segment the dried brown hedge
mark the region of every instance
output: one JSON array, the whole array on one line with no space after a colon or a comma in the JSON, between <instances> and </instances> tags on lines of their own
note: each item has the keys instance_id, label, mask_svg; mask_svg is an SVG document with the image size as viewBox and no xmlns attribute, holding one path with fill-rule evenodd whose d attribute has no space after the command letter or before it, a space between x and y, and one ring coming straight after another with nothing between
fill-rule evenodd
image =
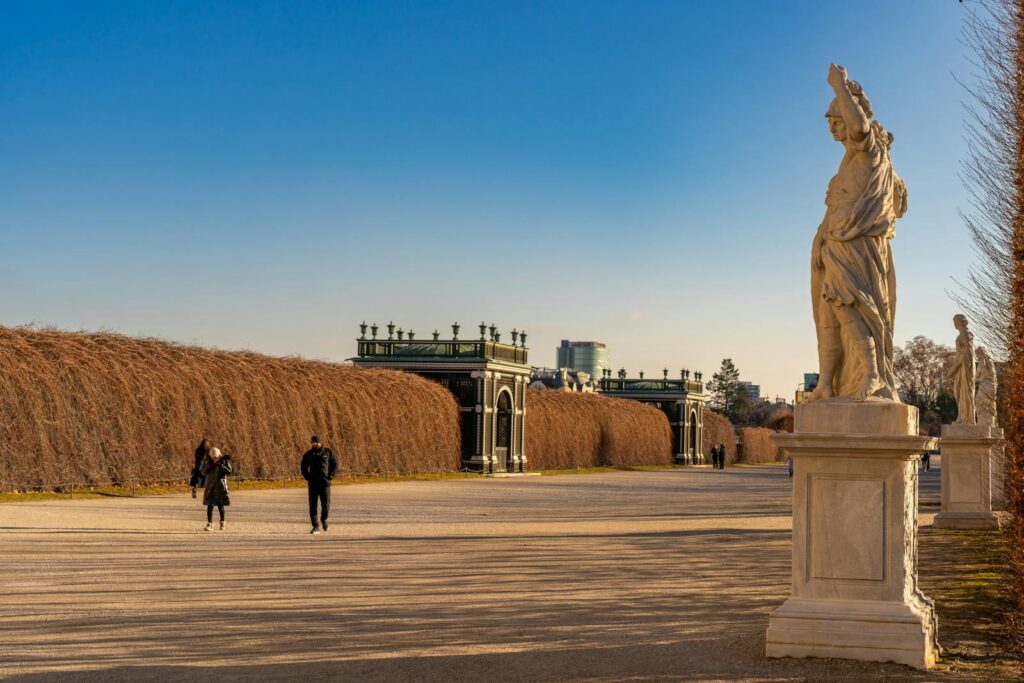
<instances>
[{"instance_id":1,"label":"dried brown hedge","mask_svg":"<svg viewBox=\"0 0 1024 683\"><path fill-rule=\"evenodd\" d=\"M731 464L737 462L736 438L735 428L728 418L705 407L703 415L703 438L702 451L706 458L706 462L710 462L711 447L724 444L726 449L726 455L725 464Z\"/></svg>"},{"instance_id":2,"label":"dried brown hedge","mask_svg":"<svg viewBox=\"0 0 1024 683\"><path fill-rule=\"evenodd\" d=\"M771 437L776 431L764 428L743 427L739 431L742 446L741 461L750 464L780 462L783 458L781 451L772 444Z\"/></svg>"},{"instance_id":3,"label":"dried brown hedge","mask_svg":"<svg viewBox=\"0 0 1024 683\"><path fill-rule=\"evenodd\" d=\"M274 358L248 352L226 352L111 334L83 334L0 326L0 481L31 484L126 481L133 476L142 482L187 477L195 445L204 435L234 457L241 473L250 477L284 478L297 476L297 461L315 432L338 452L343 470L354 473L389 472L407 473L459 469L458 407L450 393L439 385L410 374L289 358Z\"/></svg>"},{"instance_id":4,"label":"dried brown hedge","mask_svg":"<svg viewBox=\"0 0 1024 683\"><path fill-rule=\"evenodd\" d=\"M667 418L659 409L633 401L597 395L532 389L528 391L525 450L530 470L563 469L583 467L668 464L672 462L672 437Z\"/></svg>"}]
</instances>

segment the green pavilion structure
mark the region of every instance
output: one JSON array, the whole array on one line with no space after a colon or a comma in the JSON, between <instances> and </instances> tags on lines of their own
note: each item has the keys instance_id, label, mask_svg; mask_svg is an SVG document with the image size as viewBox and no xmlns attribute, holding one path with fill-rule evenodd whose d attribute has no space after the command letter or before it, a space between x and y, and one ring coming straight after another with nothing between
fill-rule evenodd
<instances>
[{"instance_id":1,"label":"green pavilion structure","mask_svg":"<svg viewBox=\"0 0 1024 683\"><path fill-rule=\"evenodd\" d=\"M430 340L416 339L414 331L405 332L388 323L388 339L378 339L378 325L369 326L371 337L367 337L367 325L363 322L358 342L358 355L350 360L357 366L396 369L411 372L441 384L451 391L460 408L463 469L486 473L526 472L527 459L524 449L525 400L531 372L527 358L526 333L512 330L511 343L501 342L501 333L492 325L479 325L480 339L459 340L460 324L453 324L451 339L440 339L440 332L434 331Z\"/></svg>"},{"instance_id":2,"label":"green pavilion structure","mask_svg":"<svg viewBox=\"0 0 1024 683\"><path fill-rule=\"evenodd\" d=\"M640 371L638 379L629 379L624 369L619 369L617 378L613 378L610 369L606 369L600 381L600 392L606 396L634 400L655 406L664 412L672 428L674 459L677 464L703 464L705 460L701 447L703 435L703 419L705 398L701 372L695 372L692 380L688 369L681 370L679 379L668 379L668 369L663 369L663 378L659 380L644 379L644 373Z\"/></svg>"}]
</instances>

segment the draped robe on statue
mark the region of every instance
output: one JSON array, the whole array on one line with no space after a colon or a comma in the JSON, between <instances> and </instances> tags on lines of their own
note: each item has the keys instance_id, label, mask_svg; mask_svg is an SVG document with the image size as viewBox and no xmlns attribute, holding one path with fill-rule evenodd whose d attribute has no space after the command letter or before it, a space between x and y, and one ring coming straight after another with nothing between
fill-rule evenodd
<instances>
[{"instance_id":1,"label":"draped robe on statue","mask_svg":"<svg viewBox=\"0 0 1024 683\"><path fill-rule=\"evenodd\" d=\"M954 382L954 393L958 411L957 423L975 424L976 420L975 409L975 385L976 363L974 354L973 335L965 328L958 336L956 342L957 368L953 378Z\"/></svg>"},{"instance_id":2,"label":"draped robe on statue","mask_svg":"<svg viewBox=\"0 0 1024 683\"><path fill-rule=\"evenodd\" d=\"M895 220L905 213L907 206L906 187L893 169L889 155L890 136L878 122L872 122L868 133L862 142L846 141L846 152L837 173L830 182L826 196L826 216L818 231L822 238L821 254L822 268L812 263L812 295L815 321L819 328L837 326L836 305L853 306L874 340L878 371L883 387L878 396L897 400L893 367L893 330L896 296L894 265L889 242L894 235ZM848 334L843 330L841 336L843 351L834 379L833 390L835 396L853 396L865 374Z\"/></svg>"}]
</instances>

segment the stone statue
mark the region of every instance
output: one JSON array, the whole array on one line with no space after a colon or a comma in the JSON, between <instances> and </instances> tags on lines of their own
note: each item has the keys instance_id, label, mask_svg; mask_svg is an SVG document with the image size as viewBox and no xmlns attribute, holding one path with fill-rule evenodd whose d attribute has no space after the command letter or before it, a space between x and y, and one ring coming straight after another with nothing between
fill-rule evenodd
<instances>
[{"instance_id":1,"label":"stone statue","mask_svg":"<svg viewBox=\"0 0 1024 683\"><path fill-rule=\"evenodd\" d=\"M956 342L956 352L949 355L954 359L948 371L948 377L953 380L954 388L954 395L958 409L957 424L975 424L975 377L976 369L974 353L973 335L968 328L968 319L962 314L956 314L953 319L954 326L959 332Z\"/></svg>"},{"instance_id":2,"label":"stone statue","mask_svg":"<svg viewBox=\"0 0 1024 683\"><path fill-rule=\"evenodd\" d=\"M809 400L847 397L859 401L873 397L898 402L893 369L893 330L896 296L895 275L890 245L896 219L903 216L907 207L907 187L894 171L888 154L893 138L873 117L871 104L858 83L848 78L845 68L831 64L827 80L836 94L825 116L834 139L844 144L845 152L836 174L830 181L825 199L826 211L812 244L812 301L818 341L820 380Z\"/></svg>"},{"instance_id":3,"label":"stone statue","mask_svg":"<svg viewBox=\"0 0 1024 683\"><path fill-rule=\"evenodd\" d=\"M977 387L975 395L975 405L977 424L986 427L998 427L997 412L997 377L994 363L984 347L978 347L976 351Z\"/></svg>"}]
</instances>

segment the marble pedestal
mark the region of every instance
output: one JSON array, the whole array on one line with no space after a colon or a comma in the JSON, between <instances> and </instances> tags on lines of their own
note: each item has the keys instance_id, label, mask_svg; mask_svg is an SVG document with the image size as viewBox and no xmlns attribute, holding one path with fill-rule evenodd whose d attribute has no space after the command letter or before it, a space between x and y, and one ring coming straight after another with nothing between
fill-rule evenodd
<instances>
[{"instance_id":1,"label":"marble pedestal","mask_svg":"<svg viewBox=\"0 0 1024 683\"><path fill-rule=\"evenodd\" d=\"M992 462L1000 447L1002 429L978 425L954 424L942 426L941 453L941 510L934 520L934 527L960 529L999 529L1001 519L992 509Z\"/></svg>"},{"instance_id":2,"label":"marble pedestal","mask_svg":"<svg viewBox=\"0 0 1024 683\"><path fill-rule=\"evenodd\" d=\"M933 665L939 652L934 604L917 587L918 462L922 453L934 447L936 439L918 436L918 415L915 407L884 401L855 402L835 399L796 406L795 433L775 435L775 444L794 459L792 575L792 596L770 615L766 639L768 657L834 657L870 661L891 661L926 669Z\"/></svg>"}]
</instances>

